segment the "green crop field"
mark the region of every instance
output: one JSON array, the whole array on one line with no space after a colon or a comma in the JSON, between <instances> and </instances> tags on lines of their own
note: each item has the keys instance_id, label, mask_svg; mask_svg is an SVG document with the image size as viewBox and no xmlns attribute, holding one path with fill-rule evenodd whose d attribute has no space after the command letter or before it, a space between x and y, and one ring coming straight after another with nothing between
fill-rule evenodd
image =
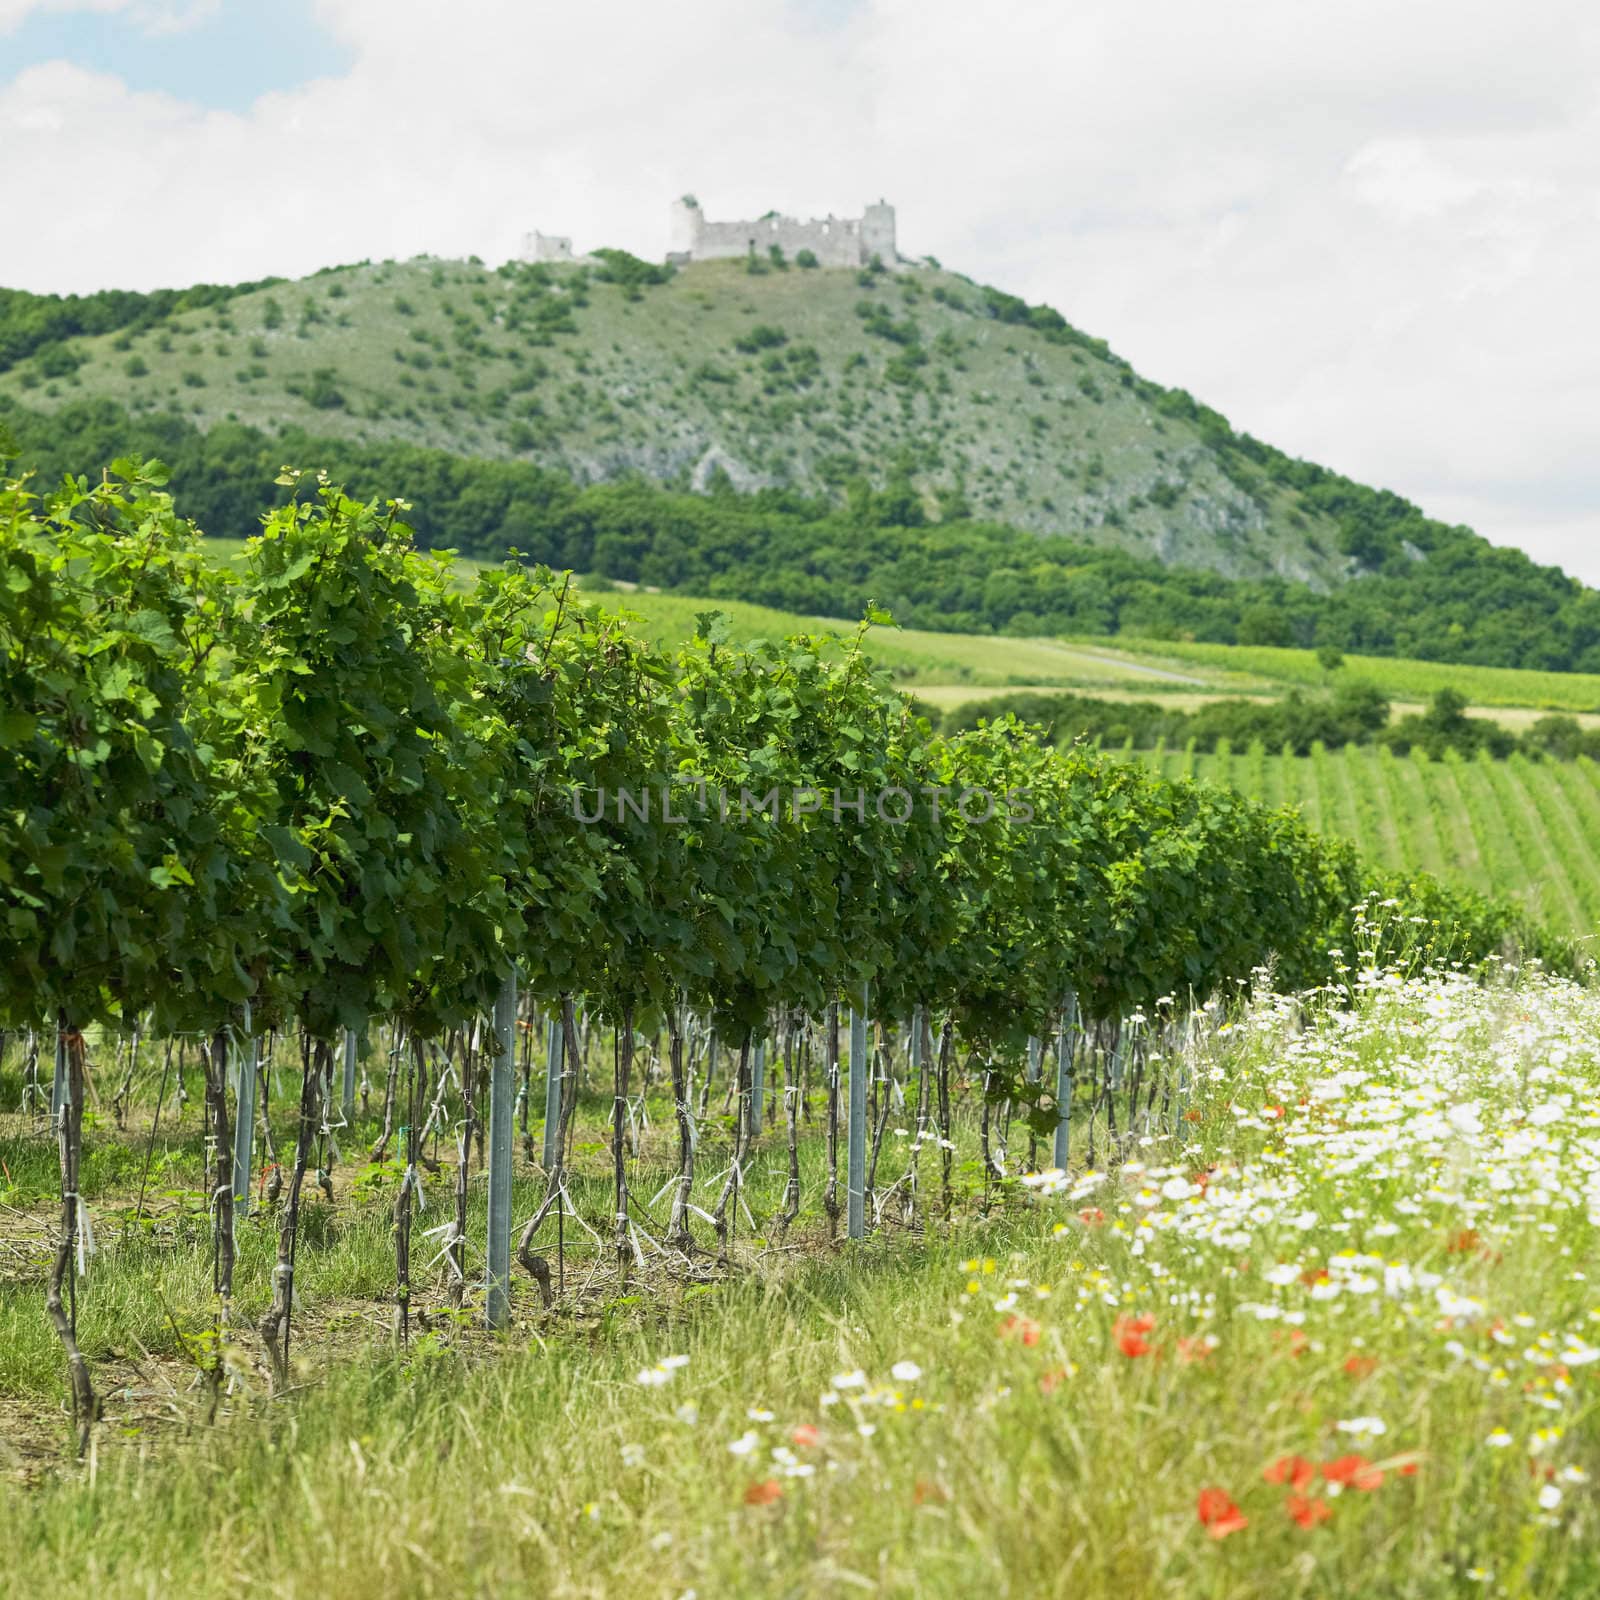
<instances>
[{"instance_id":1,"label":"green crop field","mask_svg":"<svg viewBox=\"0 0 1600 1600\"><path fill-rule=\"evenodd\" d=\"M1331 675L1311 651L1166 641L1139 642L1088 636L1062 639L880 627L870 634L869 653L903 685L914 687L945 708L1000 688L1068 689L1115 698L1155 698L1186 709L1225 696L1278 697L1292 690L1326 690L1342 675L1372 682L1395 702L1397 713L1417 709L1441 689L1452 688L1468 697L1473 711L1517 728L1552 710L1587 718L1600 713L1600 675L1454 665L1406 659L1348 656L1343 667ZM728 616L734 639L773 638L804 630L846 635L854 627L849 619L804 615L734 599L694 596L580 578L592 597L637 615L636 633L656 645L680 645L692 636L697 615L713 608ZM207 546L232 559L245 549L242 539L208 536ZM456 566L469 577L483 564L460 556Z\"/></svg>"},{"instance_id":2,"label":"green crop field","mask_svg":"<svg viewBox=\"0 0 1600 1600\"><path fill-rule=\"evenodd\" d=\"M1600 674L1551 672L1348 654L1338 672L1374 683L1394 700L1424 701L1443 689L1455 689L1480 706L1528 707L1569 712L1600 711ZM1206 676L1217 671L1283 687L1322 688L1335 677L1321 665L1315 651L1285 648L1149 640L1142 648L1173 666Z\"/></svg>"},{"instance_id":3,"label":"green crop field","mask_svg":"<svg viewBox=\"0 0 1600 1600\"><path fill-rule=\"evenodd\" d=\"M1234 675L1215 668L1200 674L1172 670L1137 653L1098 641L1089 646L1048 638L939 632L876 626L869 635L869 654L904 686L948 689L938 703L957 703L969 691L987 693L1003 687L1056 688L1132 693L1191 690L1198 684L1210 695L1231 684ZM692 638L699 614L714 610L727 616L734 640L773 639L804 631L849 636L855 625L846 619L803 615L738 600L667 593L581 578L576 581L585 597L636 616L635 633L654 645L677 646ZM234 559L244 554L245 540L207 535L206 544L220 558ZM455 569L468 581L485 563L458 556ZM1254 687L1276 693L1273 686L1250 680Z\"/></svg>"},{"instance_id":4,"label":"green crop field","mask_svg":"<svg viewBox=\"0 0 1600 1600\"><path fill-rule=\"evenodd\" d=\"M1532 761L1519 754L1505 761L1399 757L1386 748L1349 746L1300 758L1267 753L1260 748L1209 755L1170 750L1145 754L1167 776L1190 775L1234 787L1267 803L1298 805L1313 828L1350 838L1366 856L1399 870L1425 870L1449 881L1516 900L1533 913L1586 937L1600 927L1600 766L1584 757L1574 762Z\"/></svg>"}]
</instances>

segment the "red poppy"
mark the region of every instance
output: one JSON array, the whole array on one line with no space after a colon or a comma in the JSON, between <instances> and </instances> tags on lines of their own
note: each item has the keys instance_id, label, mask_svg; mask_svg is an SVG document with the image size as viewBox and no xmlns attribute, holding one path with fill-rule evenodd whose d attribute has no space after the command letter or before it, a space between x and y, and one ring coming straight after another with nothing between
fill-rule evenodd
<instances>
[{"instance_id":1,"label":"red poppy","mask_svg":"<svg viewBox=\"0 0 1600 1600\"><path fill-rule=\"evenodd\" d=\"M753 1506L765 1506L776 1502L781 1496L783 1491L779 1483L773 1479L767 1479L749 1484L744 1493L744 1503Z\"/></svg>"},{"instance_id":2,"label":"red poppy","mask_svg":"<svg viewBox=\"0 0 1600 1600\"><path fill-rule=\"evenodd\" d=\"M1006 1317L999 1330L1001 1337L1015 1337L1025 1346L1035 1346L1039 1341L1041 1330L1039 1325L1031 1319L1015 1315Z\"/></svg>"},{"instance_id":3,"label":"red poppy","mask_svg":"<svg viewBox=\"0 0 1600 1600\"><path fill-rule=\"evenodd\" d=\"M1310 1461L1296 1454L1281 1456L1264 1469L1263 1477L1266 1482L1273 1484L1287 1483L1296 1491L1305 1489L1314 1478L1316 1469Z\"/></svg>"},{"instance_id":4,"label":"red poppy","mask_svg":"<svg viewBox=\"0 0 1600 1600\"><path fill-rule=\"evenodd\" d=\"M1477 1230L1469 1227L1458 1230L1450 1239L1447 1246L1448 1253L1469 1253L1478 1250L1482 1243L1481 1236Z\"/></svg>"},{"instance_id":5,"label":"red poppy","mask_svg":"<svg viewBox=\"0 0 1600 1600\"><path fill-rule=\"evenodd\" d=\"M1058 1367L1050 1370L1041 1375L1039 1382L1042 1393L1049 1394L1066 1381L1069 1375L1065 1367Z\"/></svg>"},{"instance_id":6,"label":"red poppy","mask_svg":"<svg viewBox=\"0 0 1600 1600\"><path fill-rule=\"evenodd\" d=\"M1283 1108L1275 1105L1271 1105L1263 1108L1262 1116L1270 1120L1275 1120L1280 1119L1284 1116Z\"/></svg>"},{"instance_id":7,"label":"red poppy","mask_svg":"<svg viewBox=\"0 0 1600 1600\"><path fill-rule=\"evenodd\" d=\"M1292 1492L1286 1499L1285 1506L1288 1515L1303 1528L1308 1530L1331 1517L1331 1509L1322 1498L1312 1498Z\"/></svg>"},{"instance_id":8,"label":"red poppy","mask_svg":"<svg viewBox=\"0 0 1600 1600\"><path fill-rule=\"evenodd\" d=\"M792 1437L793 1442L802 1447L811 1447L817 1445L819 1438L819 1430L815 1425L807 1423L798 1426L793 1430Z\"/></svg>"},{"instance_id":9,"label":"red poppy","mask_svg":"<svg viewBox=\"0 0 1600 1600\"><path fill-rule=\"evenodd\" d=\"M1080 1221L1089 1226L1097 1226L1105 1222L1105 1214L1100 1207L1088 1207L1079 1211L1078 1216Z\"/></svg>"},{"instance_id":10,"label":"red poppy","mask_svg":"<svg viewBox=\"0 0 1600 1600\"><path fill-rule=\"evenodd\" d=\"M1321 1468L1322 1475L1326 1481L1369 1492L1378 1489L1383 1483L1383 1471L1359 1454L1349 1454L1326 1463Z\"/></svg>"},{"instance_id":11,"label":"red poppy","mask_svg":"<svg viewBox=\"0 0 1600 1600\"><path fill-rule=\"evenodd\" d=\"M1147 1335L1154 1330L1155 1320L1153 1316L1146 1314L1135 1317L1119 1316L1114 1325L1113 1333L1121 1352L1129 1358L1135 1358L1148 1354L1151 1348Z\"/></svg>"},{"instance_id":12,"label":"red poppy","mask_svg":"<svg viewBox=\"0 0 1600 1600\"><path fill-rule=\"evenodd\" d=\"M1205 1361L1211 1355L1213 1347L1204 1336L1180 1336L1177 1341L1176 1350L1178 1359L1181 1364L1195 1364Z\"/></svg>"},{"instance_id":13,"label":"red poppy","mask_svg":"<svg viewBox=\"0 0 1600 1600\"><path fill-rule=\"evenodd\" d=\"M1219 1540L1247 1527L1248 1520L1224 1489L1214 1486L1201 1489L1197 1499L1197 1515L1212 1539Z\"/></svg>"},{"instance_id":14,"label":"red poppy","mask_svg":"<svg viewBox=\"0 0 1600 1600\"><path fill-rule=\"evenodd\" d=\"M1190 1108L1183 1113L1183 1120L1190 1122L1199 1122L1202 1118L1202 1114L1196 1109Z\"/></svg>"},{"instance_id":15,"label":"red poppy","mask_svg":"<svg viewBox=\"0 0 1600 1600\"><path fill-rule=\"evenodd\" d=\"M1376 1357L1362 1354L1351 1354L1342 1365L1345 1373L1356 1378L1365 1378L1375 1371L1379 1363Z\"/></svg>"}]
</instances>

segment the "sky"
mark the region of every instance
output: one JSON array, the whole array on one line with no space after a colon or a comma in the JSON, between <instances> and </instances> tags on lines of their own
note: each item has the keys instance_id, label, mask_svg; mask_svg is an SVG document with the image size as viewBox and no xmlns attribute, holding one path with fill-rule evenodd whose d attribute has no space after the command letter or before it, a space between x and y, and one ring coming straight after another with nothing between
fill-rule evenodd
<instances>
[{"instance_id":1,"label":"sky","mask_svg":"<svg viewBox=\"0 0 1600 1600\"><path fill-rule=\"evenodd\" d=\"M667 248L669 201L693 191L710 217L849 214L882 195L897 205L901 249L1054 307L1159 382L1185 387L1246 431L1600 583L1600 13L1594 0L972 0L186 0L0 0L0 285L50 293L230 281L419 253L505 259L533 227L658 258Z\"/></svg>"}]
</instances>

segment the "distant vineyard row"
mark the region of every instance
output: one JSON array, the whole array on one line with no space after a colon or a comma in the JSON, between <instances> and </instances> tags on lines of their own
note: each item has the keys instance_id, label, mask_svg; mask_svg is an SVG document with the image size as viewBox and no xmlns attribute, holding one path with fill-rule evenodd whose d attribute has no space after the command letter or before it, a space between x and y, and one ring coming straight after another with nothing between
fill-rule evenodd
<instances>
[{"instance_id":1,"label":"distant vineyard row","mask_svg":"<svg viewBox=\"0 0 1600 1600\"><path fill-rule=\"evenodd\" d=\"M1317 751L1307 758L1267 754L1261 747L1206 755L1170 749L1145 756L1167 777L1192 776L1232 786L1268 804L1299 805L1313 828L1351 840L1365 857L1399 871L1420 871L1519 902L1528 912L1586 937L1600 925L1600 766L1586 756L1572 762L1535 762L1518 753L1506 761L1468 760L1449 753L1441 762L1398 756L1386 748L1350 746L1338 752Z\"/></svg>"}]
</instances>

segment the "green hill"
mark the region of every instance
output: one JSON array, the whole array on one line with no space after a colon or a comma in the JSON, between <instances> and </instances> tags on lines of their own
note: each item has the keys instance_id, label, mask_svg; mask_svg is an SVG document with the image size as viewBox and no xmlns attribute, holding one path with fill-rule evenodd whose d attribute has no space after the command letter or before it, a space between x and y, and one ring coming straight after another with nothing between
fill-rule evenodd
<instances>
[{"instance_id":1,"label":"green hill","mask_svg":"<svg viewBox=\"0 0 1600 1600\"><path fill-rule=\"evenodd\" d=\"M326 467L358 494L407 497L424 541L496 558L506 549L622 580L848 619L874 599L924 630L1147 637L1262 646L1317 646L1454 663L1600 672L1600 593L1409 505L1244 436L1186 392L1156 386L1056 313L928 264L893 273L717 261L671 270L608 251L599 267L418 261L332 268L300 281L63 298L0 290L0 451L46 474L90 472L130 451L169 461L181 500L210 532L245 534L271 499L282 462Z\"/></svg>"},{"instance_id":2,"label":"green hill","mask_svg":"<svg viewBox=\"0 0 1600 1600\"><path fill-rule=\"evenodd\" d=\"M528 267L497 272L469 263L420 261L340 268L303 281L248 289L220 303L169 309L146 326L54 344L0 376L0 393L46 409L70 398L112 396L139 410L176 409L206 428L228 419L270 429L287 425L358 441L403 441L476 457L523 459L589 482L633 474L702 489L719 470L739 489L781 485L813 493L902 474L933 517L958 493L976 512L1035 531L1074 532L1161 560L1241 575L1331 580L1346 567L1331 518L1299 514L1291 492L1241 488L1193 420L1164 413L1101 343L1045 325L996 320L983 290L953 274L930 268L872 275L839 269L746 271L740 262L695 263L657 284L607 281L588 268Z\"/></svg>"}]
</instances>

